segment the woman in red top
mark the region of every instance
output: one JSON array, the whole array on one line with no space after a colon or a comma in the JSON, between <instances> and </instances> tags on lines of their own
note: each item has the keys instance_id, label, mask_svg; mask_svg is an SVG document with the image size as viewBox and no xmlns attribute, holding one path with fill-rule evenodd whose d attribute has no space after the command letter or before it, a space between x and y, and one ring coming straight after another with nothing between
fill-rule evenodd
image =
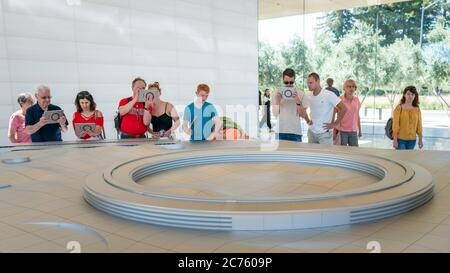
<instances>
[{"instance_id":1,"label":"woman in red top","mask_svg":"<svg viewBox=\"0 0 450 273\"><path fill-rule=\"evenodd\" d=\"M93 137L101 137L103 129L104 119L102 113L96 109L96 104L93 99L92 95L87 91L82 91L77 94L76 98L75 103L77 110L74 114L72 123L76 134L78 138L83 139L89 139ZM94 123L96 128L94 132L83 132L79 135L75 128L75 124L81 124L84 123Z\"/></svg>"}]
</instances>

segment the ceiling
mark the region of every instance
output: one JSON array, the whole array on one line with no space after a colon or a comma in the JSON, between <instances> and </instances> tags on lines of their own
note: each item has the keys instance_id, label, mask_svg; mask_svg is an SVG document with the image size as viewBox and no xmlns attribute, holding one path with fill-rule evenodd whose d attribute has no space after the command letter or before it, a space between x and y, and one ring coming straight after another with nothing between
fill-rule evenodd
<instances>
[{"instance_id":1,"label":"ceiling","mask_svg":"<svg viewBox=\"0 0 450 273\"><path fill-rule=\"evenodd\" d=\"M319 12L325 12L344 9L391 3L397 2L410 1L408 0L259 0L259 20L274 18Z\"/></svg>"}]
</instances>

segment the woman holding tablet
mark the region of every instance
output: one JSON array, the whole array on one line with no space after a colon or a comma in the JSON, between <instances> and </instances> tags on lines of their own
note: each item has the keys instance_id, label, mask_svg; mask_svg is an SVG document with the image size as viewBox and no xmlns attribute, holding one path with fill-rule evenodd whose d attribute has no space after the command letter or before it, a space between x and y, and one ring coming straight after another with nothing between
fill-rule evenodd
<instances>
[{"instance_id":1,"label":"woman holding tablet","mask_svg":"<svg viewBox=\"0 0 450 273\"><path fill-rule=\"evenodd\" d=\"M72 123L77 137L84 140L93 138L105 138L102 136L103 132L104 119L102 112L96 110L96 103L95 103L92 95L87 91L82 91L77 94L75 101L77 112L74 113Z\"/></svg>"}]
</instances>

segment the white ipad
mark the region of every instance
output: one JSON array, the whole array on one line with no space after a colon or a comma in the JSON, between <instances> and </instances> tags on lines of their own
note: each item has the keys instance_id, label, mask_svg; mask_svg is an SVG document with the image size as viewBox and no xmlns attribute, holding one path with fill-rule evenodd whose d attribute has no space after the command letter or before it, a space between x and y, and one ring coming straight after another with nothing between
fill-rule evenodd
<instances>
[{"instance_id":1,"label":"white ipad","mask_svg":"<svg viewBox=\"0 0 450 273\"><path fill-rule=\"evenodd\" d=\"M279 87L278 90L278 92L282 95L283 99L294 99L294 92L296 91L294 87Z\"/></svg>"},{"instance_id":2,"label":"white ipad","mask_svg":"<svg viewBox=\"0 0 450 273\"><path fill-rule=\"evenodd\" d=\"M91 132L91 133L95 132L96 128L96 124L94 123L76 123L75 122L74 127L76 135L80 136L82 133L87 132Z\"/></svg>"},{"instance_id":3,"label":"white ipad","mask_svg":"<svg viewBox=\"0 0 450 273\"><path fill-rule=\"evenodd\" d=\"M147 100L148 96L152 96L153 98L153 104L154 106L157 105L158 101L158 97L156 93L158 91L142 90L139 93L138 102L145 102Z\"/></svg>"},{"instance_id":4,"label":"white ipad","mask_svg":"<svg viewBox=\"0 0 450 273\"><path fill-rule=\"evenodd\" d=\"M62 110L53 110L49 111L45 111L43 115L48 119L48 120L47 124L51 124L60 123L57 121L61 118L60 117L64 116L64 111Z\"/></svg>"}]
</instances>

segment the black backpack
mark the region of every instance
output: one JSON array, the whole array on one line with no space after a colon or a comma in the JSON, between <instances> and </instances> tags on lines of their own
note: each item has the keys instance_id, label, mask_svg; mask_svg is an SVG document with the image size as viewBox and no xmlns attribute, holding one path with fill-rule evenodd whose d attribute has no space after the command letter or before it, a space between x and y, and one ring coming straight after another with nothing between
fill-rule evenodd
<instances>
[{"instance_id":1,"label":"black backpack","mask_svg":"<svg viewBox=\"0 0 450 273\"><path fill-rule=\"evenodd\" d=\"M385 129L385 135L391 140L393 140L393 118L391 118L393 117L389 118L386 124ZM401 109L400 114L400 116L402 112L402 108L400 104L400 109Z\"/></svg>"},{"instance_id":2,"label":"black backpack","mask_svg":"<svg viewBox=\"0 0 450 273\"><path fill-rule=\"evenodd\" d=\"M119 112L120 111L116 111L116 114L114 118L114 122L115 128L117 132L118 137L120 134L120 130L122 122L122 118ZM127 98L127 103L128 103L132 100L129 98Z\"/></svg>"}]
</instances>

